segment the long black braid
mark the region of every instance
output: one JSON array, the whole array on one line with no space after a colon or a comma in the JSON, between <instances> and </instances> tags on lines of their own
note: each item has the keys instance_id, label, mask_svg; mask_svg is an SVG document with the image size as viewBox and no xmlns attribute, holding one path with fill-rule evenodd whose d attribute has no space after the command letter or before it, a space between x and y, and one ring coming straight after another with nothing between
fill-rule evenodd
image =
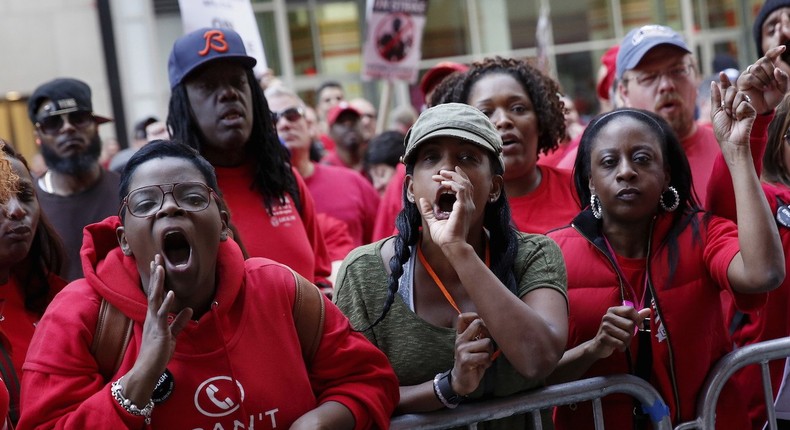
<instances>
[{"instance_id":1,"label":"long black braid","mask_svg":"<svg viewBox=\"0 0 790 430\"><path fill-rule=\"evenodd\" d=\"M251 70L246 70L247 78L251 90L253 111L253 128L244 149L254 163L253 182L250 186L262 195L267 212L272 216L272 208L275 203L284 204L286 194L290 195L297 209L301 213L302 206L297 181L291 168L290 158L287 150L279 141L271 116L267 101ZM170 100L167 123L173 134L172 139L183 142L202 153L202 146L205 139L193 114L184 82L173 88Z\"/></svg>"},{"instance_id":2,"label":"long black braid","mask_svg":"<svg viewBox=\"0 0 790 430\"><path fill-rule=\"evenodd\" d=\"M484 213L484 226L488 229L490 236L489 242L491 259L491 270L504 285L515 294L517 286L513 270L518 248L516 231L511 226L511 214L504 187L499 197L495 202L487 204ZM387 281L388 293L380 316L369 326L361 331L365 331L374 327L385 318L393 303L399 287L399 282L403 272L403 266L411 257L411 246L419 246L420 229L422 218L417 204L408 200L405 185L402 194L403 208L396 219L397 234L394 239L394 256L389 260L390 274ZM502 175L503 170L496 156L491 153L489 160L495 174ZM406 174L413 174L414 166L413 162L406 165Z\"/></svg>"}]
</instances>

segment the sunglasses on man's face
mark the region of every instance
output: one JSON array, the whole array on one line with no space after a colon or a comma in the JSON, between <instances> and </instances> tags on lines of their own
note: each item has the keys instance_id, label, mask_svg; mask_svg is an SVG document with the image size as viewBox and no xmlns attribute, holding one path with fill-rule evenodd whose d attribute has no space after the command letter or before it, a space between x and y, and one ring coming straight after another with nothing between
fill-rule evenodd
<instances>
[{"instance_id":1,"label":"sunglasses on man's face","mask_svg":"<svg viewBox=\"0 0 790 430\"><path fill-rule=\"evenodd\" d=\"M64 124L64 116L70 124L76 128L85 128L95 123L95 119L91 111L78 110L72 112L55 115L47 116L39 119L36 125L43 133L50 135L55 135L61 130Z\"/></svg>"},{"instance_id":2,"label":"sunglasses on man's face","mask_svg":"<svg viewBox=\"0 0 790 430\"><path fill-rule=\"evenodd\" d=\"M271 111L271 117L274 124L277 124L281 118L284 118L290 122L294 122L300 120L304 115L304 110L300 107L294 107L277 112Z\"/></svg>"}]
</instances>

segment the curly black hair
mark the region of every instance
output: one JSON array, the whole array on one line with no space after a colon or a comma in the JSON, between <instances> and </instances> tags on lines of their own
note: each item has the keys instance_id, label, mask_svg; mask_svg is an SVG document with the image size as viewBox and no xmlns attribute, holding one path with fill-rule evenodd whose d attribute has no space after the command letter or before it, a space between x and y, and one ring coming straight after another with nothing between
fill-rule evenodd
<instances>
[{"instance_id":1,"label":"curly black hair","mask_svg":"<svg viewBox=\"0 0 790 430\"><path fill-rule=\"evenodd\" d=\"M565 135L564 104L559 98L560 90L557 83L523 60L496 56L483 59L482 61L472 63L470 67L466 72L453 75L441 83L435 91L430 102L434 105L451 102L468 103L470 93L473 87L479 80L488 75L497 73L510 75L521 84L533 104L537 116L539 133L537 151L547 154L557 148L561 140Z\"/></svg>"},{"instance_id":2,"label":"curly black hair","mask_svg":"<svg viewBox=\"0 0 790 430\"><path fill-rule=\"evenodd\" d=\"M272 120L267 101L251 69L246 69L247 81L251 89L253 110L253 127L249 138L245 146L245 150L254 163L254 178L251 187L261 194L267 211L271 215L274 203L285 204L285 195L289 194L297 209L301 214L302 205L297 181L291 168L290 157L287 150L280 142ZM184 143L201 153L205 139L191 109L184 80L172 89L167 120L167 125L172 131L172 139Z\"/></svg>"}]
</instances>

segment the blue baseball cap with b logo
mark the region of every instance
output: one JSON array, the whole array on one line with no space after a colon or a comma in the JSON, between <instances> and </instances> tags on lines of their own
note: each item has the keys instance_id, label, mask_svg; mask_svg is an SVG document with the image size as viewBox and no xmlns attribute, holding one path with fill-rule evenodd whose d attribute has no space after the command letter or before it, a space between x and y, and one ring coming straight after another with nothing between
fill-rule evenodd
<instances>
[{"instance_id":1,"label":"blue baseball cap with b logo","mask_svg":"<svg viewBox=\"0 0 790 430\"><path fill-rule=\"evenodd\" d=\"M248 55L242 39L238 33L230 29L220 28L202 28L189 33L176 40L170 55L168 63L168 71L171 90L179 84L194 70L203 65L216 60L236 61L251 69L257 63L256 59Z\"/></svg>"}]
</instances>

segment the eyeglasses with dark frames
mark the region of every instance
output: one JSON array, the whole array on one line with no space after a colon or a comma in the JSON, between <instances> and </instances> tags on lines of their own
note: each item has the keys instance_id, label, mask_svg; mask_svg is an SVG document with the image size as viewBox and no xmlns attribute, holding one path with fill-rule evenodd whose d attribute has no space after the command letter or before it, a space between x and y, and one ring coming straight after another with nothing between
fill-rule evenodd
<instances>
[{"instance_id":1,"label":"eyeglasses with dark frames","mask_svg":"<svg viewBox=\"0 0 790 430\"><path fill-rule=\"evenodd\" d=\"M217 198L215 192L205 184L198 182L184 182L182 183L160 184L141 187L129 192L122 202L118 215L122 217L124 208L128 209L129 214L138 218L146 218L154 215L162 208L166 194L172 194L176 204L180 208L188 212L197 212L205 210L210 204L212 195Z\"/></svg>"},{"instance_id":2,"label":"eyeglasses with dark frames","mask_svg":"<svg viewBox=\"0 0 790 430\"><path fill-rule=\"evenodd\" d=\"M691 74L692 65L687 63L676 65L666 70L635 74L633 77L623 78L623 82L626 83L632 80L642 87L654 87L660 80L660 76L666 76L676 82L687 77Z\"/></svg>"},{"instance_id":3,"label":"eyeglasses with dark frames","mask_svg":"<svg viewBox=\"0 0 790 430\"><path fill-rule=\"evenodd\" d=\"M95 123L95 119L92 112L83 110L79 110L71 112L48 116L40 118L35 124L37 128L45 134L50 135L56 135L62 128L64 124L64 116L73 127L83 129Z\"/></svg>"},{"instance_id":4,"label":"eyeglasses with dark frames","mask_svg":"<svg viewBox=\"0 0 790 430\"><path fill-rule=\"evenodd\" d=\"M274 124L277 124L281 118L284 118L290 122L294 122L300 120L304 115L304 109L301 107L293 107L277 112L271 111L271 117Z\"/></svg>"}]
</instances>

